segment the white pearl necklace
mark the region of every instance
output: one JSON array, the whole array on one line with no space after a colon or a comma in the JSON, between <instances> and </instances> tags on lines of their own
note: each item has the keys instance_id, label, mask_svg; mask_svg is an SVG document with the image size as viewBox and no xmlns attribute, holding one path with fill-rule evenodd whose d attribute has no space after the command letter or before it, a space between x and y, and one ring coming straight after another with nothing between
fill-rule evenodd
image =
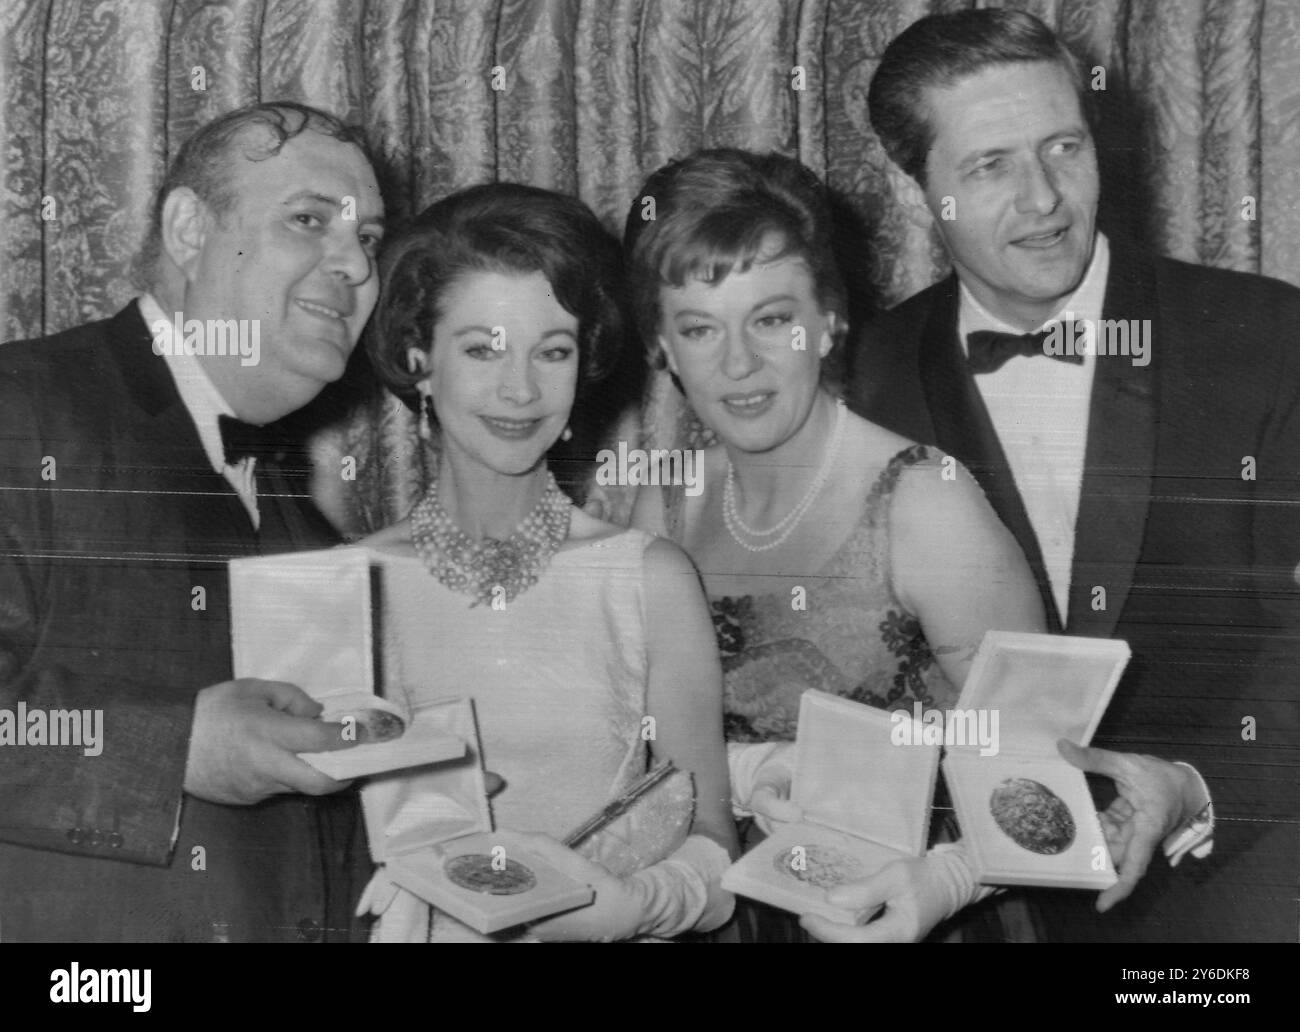
<instances>
[{"instance_id":1,"label":"white pearl necklace","mask_svg":"<svg viewBox=\"0 0 1300 1032\"><path fill-rule=\"evenodd\" d=\"M846 407L843 399L838 399L836 420L821 467L805 495L786 517L768 530L757 530L746 525L740 518L735 501L735 467L729 460L723 500L724 521L734 541L747 551L759 553L775 549L785 542L816 499L828 478L838 453L846 420ZM775 540L761 544L753 544L740 537L741 532L752 538L766 538L776 534Z\"/></svg>"}]
</instances>

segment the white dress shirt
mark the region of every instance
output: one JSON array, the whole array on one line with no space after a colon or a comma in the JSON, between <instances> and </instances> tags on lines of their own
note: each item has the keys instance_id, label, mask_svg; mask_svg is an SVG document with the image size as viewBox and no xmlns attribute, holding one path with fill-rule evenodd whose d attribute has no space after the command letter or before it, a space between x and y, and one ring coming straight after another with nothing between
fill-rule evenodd
<instances>
[{"instance_id":1,"label":"white dress shirt","mask_svg":"<svg viewBox=\"0 0 1300 1032\"><path fill-rule=\"evenodd\" d=\"M234 465L227 463L218 418L222 415L236 417L234 412L208 376L197 357L186 353L176 340L172 316L165 313L151 294L145 293L138 300L140 311L155 341L155 354L161 351L171 373L181 399L197 430L201 443L214 471L222 474L235 490L256 529L260 522L256 493L255 470L256 459L247 456Z\"/></svg>"},{"instance_id":2,"label":"white dress shirt","mask_svg":"<svg viewBox=\"0 0 1300 1032\"><path fill-rule=\"evenodd\" d=\"M1096 353L1086 347L1081 366L1038 356L1014 356L995 372L979 374L974 377L1004 451L1041 550L1047 574L1063 627L1067 622L1075 533L1082 481ZM1082 282L1060 310L1033 332L1059 321L1090 320L1094 332L1102 316L1110 256L1107 238L1098 232L1091 262ZM1182 763L1196 776L1205 807L1164 839L1162 849L1172 866L1188 853L1201 859L1212 851L1214 818L1208 787L1196 769ZM1020 335L1024 332L990 314L962 284L960 291L958 329L963 350L967 350L966 335L977 330L992 330Z\"/></svg>"},{"instance_id":3,"label":"white dress shirt","mask_svg":"<svg viewBox=\"0 0 1300 1032\"><path fill-rule=\"evenodd\" d=\"M1063 625L1067 622L1074 543L1089 422L1090 399L1097 355L1087 352L1081 365L1038 356L1014 356L995 372L979 374L974 378L1000 441L1042 553L1045 569ZM1101 318L1110 257L1107 239L1098 233L1091 262L1080 285L1056 314L1041 325L1040 330L1058 321L1086 319L1095 327ZM992 330L1020 335L1024 332L989 313L962 284L960 291L958 333L965 351L967 334L979 330Z\"/></svg>"}]
</instances>

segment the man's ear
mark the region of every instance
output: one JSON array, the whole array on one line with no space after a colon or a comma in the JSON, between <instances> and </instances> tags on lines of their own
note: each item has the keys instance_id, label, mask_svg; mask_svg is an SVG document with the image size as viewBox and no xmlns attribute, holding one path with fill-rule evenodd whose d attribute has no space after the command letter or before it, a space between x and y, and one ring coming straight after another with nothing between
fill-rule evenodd
<instances>
[{"instance_id":1,"label":"man's ear","mask_svg":"<svg viewBox=\"0 0 1300 1032\"><path fill-rule=\"evenodd\" d=\"M161 222L161 238L162 250L183 273L187 281L193 281L197 274L198 265L212 216L208 207L190 187L178 187L170 192L164 201Z\"/></svg>"}]
</instances>

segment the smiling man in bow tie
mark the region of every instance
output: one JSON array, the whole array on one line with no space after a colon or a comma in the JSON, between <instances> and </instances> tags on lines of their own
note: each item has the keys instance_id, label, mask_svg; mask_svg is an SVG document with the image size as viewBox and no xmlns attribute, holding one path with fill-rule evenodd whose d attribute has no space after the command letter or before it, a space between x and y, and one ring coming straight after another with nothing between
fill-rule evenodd
<instances>
[{"instance_id":1,"label":"smiling man in bow tie","mask_svg":"<svg viewBox=\"0 0 1300 1032\"><path fill-rule=\"evenodd\" d=\"M101 753L59 747L0 747L0 934L7 940L107 941L346 939L354 897L356 800L296 755L342 747L341 726L318 721L319 706L294 685L232 678L226 564L231 557L330 545L338 539L320 513L293 488L258 428L295 412L341 375L378 295L374 258L382 233L383 202L360 136L324 112L290 102L241 108L205 126L182 148L160 189L144 257L152 289L110 319L0 350L0 706L52 711L71 707L103 713Z\"/></svg>"},{"instance_id":2,"label":"smiling man in bow tie","mask_svg":"<svg viewBox=\"0 0 1300 1032\"><path fill-rule=\"evenodd\" d=\"M920 185L954 273L868 325L853 351L849 399L864 415L917 440L935 443L969 467L1031 561L1053 629L1069 634L1124 638L1135 654L1090 750L1062 749L1071 761L1104 779L1098 787L1121 881L1097 902L1084 892L1038 893L1053 938L1155 941L1296 939L1300 816L1296 779L1300 598L1293 575L1300 553L1300 291L1282 282L1162 259L1097 226L1100 179L1080 61L1038 20L1023 12L989 9L923 18L888 47L870 89L871 120L890 158Z\"/></svg>"}]
</instances>

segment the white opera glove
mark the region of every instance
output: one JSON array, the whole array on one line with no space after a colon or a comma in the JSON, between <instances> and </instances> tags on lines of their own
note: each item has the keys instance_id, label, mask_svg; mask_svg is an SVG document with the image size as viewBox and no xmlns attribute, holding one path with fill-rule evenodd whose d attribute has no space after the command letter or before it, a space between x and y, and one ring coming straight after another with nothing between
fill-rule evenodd
<instances>
[{"instance_id":1,"label":"white opera glove","mask_svg":"<svg viewBox=\"0 0 1300 1032\"><path fill-rule=\"evenodd\" d=\"M597 896L591 904L533 924L530 931L544 941L613 941L644 936L667 938L691 931L708 931L723 925L731 916L735 898L720 887L722 873L731 863L726 850L706 836L692 835L668 858L621 879L600 866L549 838L534 836L528 846L568 876L592 885Z\"/></svg>"},{"instance_id":2,"label":"white opera glove","mask_svg":"<svg viewBox=\"0 0 1300 1032\"><path fill-rule=\"evenodd\" d=\"M355 911L358 917L368 913L376 917L370 933L370 942L427 942L429 933L430 911L429 905L390 880L385 865L380 864L362 894Z\"/></svg>"},{"instance_id":3,"label":"white opera glove","mask_svg":"<svg viewBox=\"0 0 1300 1032\"><path fill-rule=\"evenodd\" d=\"M727 743L727 754L729 773L732 789L732 811L737 819L753 816L763 833L771 834L775 822L792 822L802 819L802 809L791 801L793 742L769 742L765 743Z\"/></svg>"},{"instance_id":4,"label":"white opera glove","mask_svg":"<svg viewBox=\"0 0 1300 1032\"><path fill-rule=\"evenodd\" d=\"M915 942L925 937L935 926L953 916L964 907L988 897L997 890L976 883L963 843L936 844L925 857L900 859L891 862L871 877L830 890L826 897L832 905L855 911L866 924L849 924L811 915L802 918L800 924L813 936L825 942ZM880 917L870 920L879 911Z\"/></svg>"},{"instance_id":5,"label":"white opera glove","mask_svg":"<svg viewBox=\"0 0 1300 1032\"><path fill-rule=\"evenodd\" d=\"M731 864L731 858L720 844L704 835L690 835L677 850L665 859L631 875L628 879L641 901L641 922L637 934L668 938L690 931L709 932L725 924L732 916L735 900L733 894L721 888L721 876Z\"/></svg>"}]
</instances>

